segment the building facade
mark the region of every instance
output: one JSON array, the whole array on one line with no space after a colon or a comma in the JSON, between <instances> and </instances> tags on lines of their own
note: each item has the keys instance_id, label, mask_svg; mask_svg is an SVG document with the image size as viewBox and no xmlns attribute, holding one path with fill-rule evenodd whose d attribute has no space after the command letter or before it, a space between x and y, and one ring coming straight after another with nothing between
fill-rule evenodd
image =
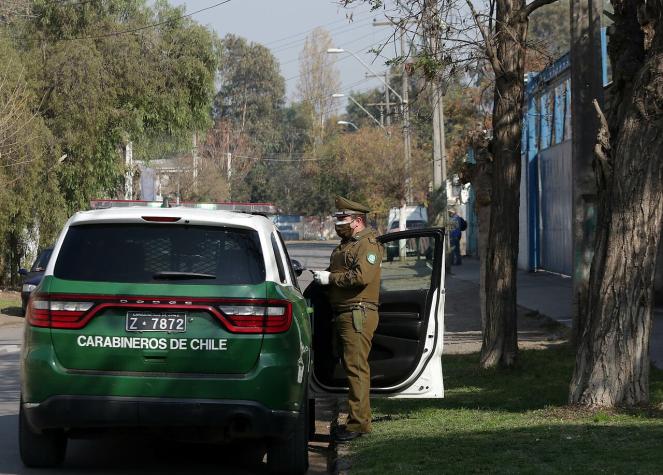
<instances>
[{"instance_id":1,"label":"building facade","mask_svg":"<svg viewBox=\"0 0 663 475\"><path fill-rule=\"evenodd\" d=\"M572 169L571 100L570 55L566 54L540 73L527 75L521 157L522 163L520 197L520 238L518 268L534 271L541 270L567 275L572 275L573 241L572 237L573 201Z\"/></svg>"}]
</instances>

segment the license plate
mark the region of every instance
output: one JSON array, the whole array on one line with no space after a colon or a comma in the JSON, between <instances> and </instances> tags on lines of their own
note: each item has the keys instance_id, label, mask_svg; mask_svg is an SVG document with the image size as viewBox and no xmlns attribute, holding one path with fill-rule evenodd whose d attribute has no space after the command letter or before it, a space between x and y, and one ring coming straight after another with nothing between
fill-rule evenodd
<instances>
[{"instance_id":1,"label":"license plate","mask_svg":"<svg viewBox=\"0 0 663 475\"><path fill-rule=\"evenodd\" d=\"M147 331L175 332L186 332L186 313L182 312L164 312L160 313L146 312L128 311L126 317L126 331L136 331L140 332Z\"/></svg>"}]
</instances>

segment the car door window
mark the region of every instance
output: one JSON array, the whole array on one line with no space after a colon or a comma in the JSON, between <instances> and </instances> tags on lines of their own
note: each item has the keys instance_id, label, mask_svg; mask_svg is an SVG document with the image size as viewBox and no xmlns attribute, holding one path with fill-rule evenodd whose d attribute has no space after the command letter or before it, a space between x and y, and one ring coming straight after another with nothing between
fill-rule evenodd
<instances>
[{"instance_id":1,"label":"car door window","mask_svg":"<svg viewBox=\"0 0 663 475\"><path fill-rule=\"evenodd\" d=\"M286 266L294 286L298 289L300 289L297 277L292 267L292 263L286 246L281 233L277 231L277 235L282 248L285 254L288 265Z\"/></svg>"},{"instance_id":2,"label":"car door window","mask_svg":"<svg viewBox=\"0 0 663 475\"><path fill-rule=\"evenodd\" d=\"M391 257L383 261L382 266L381 291L426 291L430 288L433 271L432 257L435 251L435 240L428 237L418 237L387 242L385 247L392 252Z\"/></svg>"},{"instance_id":3,"label":"car door window","mask_svg":"<svg viewBox=\"0 0 663 475\"><path fill-rule=\"evenodd\" d=\"M273 233L271 236L271 242L276 262L279 275L279 279L281 283L286 283L287 281L285 268L284 267L282 255L279 248L276 238Z\"/></svg>"}]
</instances>

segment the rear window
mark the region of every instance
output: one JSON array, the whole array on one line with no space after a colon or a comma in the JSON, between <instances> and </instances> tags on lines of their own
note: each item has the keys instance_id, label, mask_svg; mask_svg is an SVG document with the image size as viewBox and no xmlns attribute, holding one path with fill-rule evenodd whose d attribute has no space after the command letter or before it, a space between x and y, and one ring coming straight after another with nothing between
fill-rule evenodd
<instances>
[{"instance_id":1,"label":"rear window","mask_svg":"<svg viewBox=\"0 0 663 475\"><path fill-rule=\"evenodd\" d=\"M253 230L225 227L147 224L120 224L115 223L72 226L68 231L57 258L54 269L54 276L69 280L144 283L166 283L170 282L205 285L214 284L255 284L265 281L265 271L258 233Z\"/></svg>"},{"instance_id":2,"label":"rear window","mask_svg":"<svg viewBox=\"0 0 663 475\"><path fill-rule=\"evenodd\" d=\"M406 227L409 229L418 229L426 227L426 223L425 221L417 220L407 220L406 223Z\"/></svg>"},{"instance_id":3,"label":"rear window","mask_svg":"<svg viewBox=\"0 0 663 475\"><path fill-rule=\"evenodd\" d=\"M417 220L407 220L406 223L406 229L417 229L424 228L426 227L426 223L425 221ZM392 230L399 228L399 224L400 225L399 221L393 221L390 228Z\"/></svg>"},{"instance_id":4,"label":"rear window","mask_svg":"<svg viewBox=\"0 0 663 475\"><path fill-rule=\"evenodd\" d=\"M46 249L39 254L33 265L31 269L32 272L43 271L47 267L49 259L52 253L52 249Z\"/></svg>"}]
</instances>

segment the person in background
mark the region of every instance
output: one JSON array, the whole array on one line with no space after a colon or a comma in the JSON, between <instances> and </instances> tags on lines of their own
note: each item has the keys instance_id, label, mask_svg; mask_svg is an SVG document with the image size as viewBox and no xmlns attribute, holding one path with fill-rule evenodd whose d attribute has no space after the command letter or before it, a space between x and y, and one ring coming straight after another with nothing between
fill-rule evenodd
<instances>
[{"instance_id":1,"label":"person in background","mask_svg":"<svg viewBox=\"0 0 663 475\"><path fill-rule=\"evenodd\" d=\"M448 212L449 216L449 234L451 253L451 265L462 265L462 259L460 249L460 241L462 236L462 232L466 230L467 226L466 222L462 217L458 215L455 209L450 208Z\"/></svg>"},{"instance_id":2,"label":"person in background","mask_svg":"<svg viewBox=\"0 0 663 475\"><path fill-rule=\"evenodd\" d=\"M366 214L371 211L368 207L341 197L336 197L335 229L342 241L333 251L330 258L330 265L326 271L313 271L315 282L328 287L329 301L332 307L334 316L334 332L341 351L342 361L348 380L349 389L348 400L349 409L346 425L335 433L335 439L340 442L350 441L371 431L370 382L370 369L368 358L371 348L373 335L378 325L378 302L380 286L381 266L384 251L373 230L366 226Z\"/></svg>"}]
</instances>

